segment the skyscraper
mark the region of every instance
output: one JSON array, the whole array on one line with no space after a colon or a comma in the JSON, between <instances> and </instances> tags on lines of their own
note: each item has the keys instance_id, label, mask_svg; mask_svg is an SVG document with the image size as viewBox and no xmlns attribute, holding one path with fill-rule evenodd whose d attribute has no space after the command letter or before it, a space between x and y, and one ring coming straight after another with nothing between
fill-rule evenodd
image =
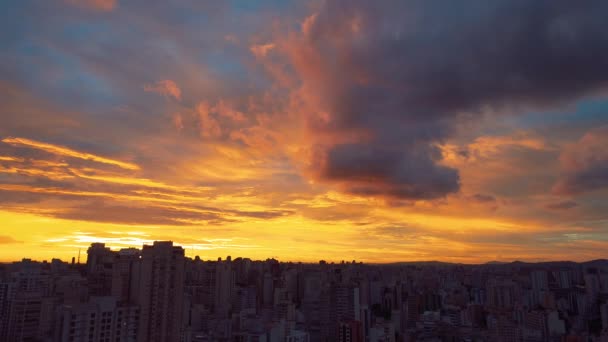
<instances>
[{"instance_id":1,"label":"skyscraper","mask_svg":"<svg viewBox=\"0 0 608 342\"><path fill-rule=\"evenodd\" d=\"M340 322L338 326L338 342L362 342L363 340L362 329L362 325L360 321L352 321L348 321Z\"/></svg>"},{"instance_id":2,"label":"skyscraper","mask_svg":"<svg viewBox=\"0 0 608 342\"><path fill-rule=\"evenodd\" d=\"M215 312L223 316L227 316L231 308L234 285L234 272L232 268L232 262L230 256L224 261L218 261L216 269L216 274L215 278L216 282L215 287Z\"/></svg>"},{"instance_id":3,"label":"skyscraper","mask_svg":"<svg viewBox=\"0 0 608 342\"><path fill-rule=\"evenodd\" d=\"M87 263L86 267L88 276L90 293L99 296L106 296L110 294L112 285L112 271L114 260L116 256L116 252L112 251L110 248L106 247L104 243L92 243L87 252Z\"/></svg>"},{"instance_id":4,"label":"skyscraper","mask_svg":"<svg viewBox=\"0 0 608 342\"><path fill-rule=\"evenodd\" d=\"M0 340L5 340L7 339L9 319L10 317L10 307L11 301L14 295L14 288L13 284L7 281L2 281L4 282L0 282Z\"/></svg>"},{"instance_id":5,"label":"skyscraper","mask_svg":"<svg viewBox=\"0 0 608 342\"><path fill-rule=\"evenodd\" d=\"M139 341L179 341L181 332L184 274L185 257L183 248L174 245L169 241L155 241L152 246L148 245L143 245L141 264L138 303L141 309L141 313Z\"/></svg>"},{"instance_id":6,"label":"skyscraper","mask_svg":"<svg viewBox=\"0 0 608 342\"><path fill-rule=\"evenodd\" d=\"M137 298L139 279L140 274L139 269L141 265L140 260L140 250L133 248L121 249L114 260L112 268L112 283L111 294L121 302L130 303L134 303Z\"/></svg>"},{"instance_id":7,"label":"skyscraper","mask_svg":"<svg viewBox=\"0 0 608 342\"><path fill-rule=\"evenodd\" d=\"M119 306L115 298L110 296L104 297L92 297L87 303L79 303L75 305L63 305L58 309L56 326L55 331L56 333L54 341L101 341L132 342L136 340L137 336L137 323L139 319L139 309L135 306Z\"/></svg>"}]
</instances>

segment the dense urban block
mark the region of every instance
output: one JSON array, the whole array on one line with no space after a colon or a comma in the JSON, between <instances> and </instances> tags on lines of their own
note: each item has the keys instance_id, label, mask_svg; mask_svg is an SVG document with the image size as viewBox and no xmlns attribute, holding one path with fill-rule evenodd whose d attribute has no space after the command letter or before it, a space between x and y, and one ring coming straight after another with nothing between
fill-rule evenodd
<instances>
[{"instance_id":1,"label":"dense urban block","mask_svg":"<svg viewBox=\"0 0 608 342\"><path fill-rule=\"evenodd\" d=\"M150 341L300 342L323 341L358 342L449 341L608 341L608 260L597 260L583 263L565 262L528 263L520 262L472 265L429 262L382 264L365 264L355 261L311 264L229 257L211 261L185 257L184 249L168 241L157 241L140 249L131 248L115 251L100 243L94 243L88 248L86 265L74 260L70 263L57 260L38 262L27 259L0 267L0 341L99 341L103 342Z\"/></svg>"}]
</instances>

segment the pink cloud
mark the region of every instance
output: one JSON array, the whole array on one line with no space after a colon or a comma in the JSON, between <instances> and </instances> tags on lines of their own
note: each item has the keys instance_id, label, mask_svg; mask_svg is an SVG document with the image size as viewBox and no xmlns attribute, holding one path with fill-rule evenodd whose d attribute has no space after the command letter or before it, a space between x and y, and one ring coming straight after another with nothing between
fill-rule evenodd
<instances>
[{"instance_id":1,"label":"pink cloud","mask_svg":"<svg viewBox=\"0 0 608 342\"><path fill-rule=\"evenodd\" d=\"M180 131L184 128L183 119L181 114L179 113L174 113L172 116L172 122L175 128Z\"/></svg>"},{"instance_id":2,"label":"pink cloud","mask_svg":"<svg viewBox=\"0 0 608 342\"><path fill-rule=\"evenodd\" d=\"M117 0L66 0L67 3L80 7L86 8L98 11L103 11L105 12L114 10L117 6L118 2Z\"/></svg>"},{"instance_id":3,"label":"pink cloud","mask_svg":"<svg viewBox=\"0 0 608 342\"><path fill-rule=\"evenodd\" d=\"M275 48L275 44L271 43L266 43L268 44L260 44L254 45L250 47L250 51L258 58L265 57L271 50Z\"/></svg>"},{"instance_id":4,"label":"pink cloud","mask_svg":"<svg viewBox=\"0 0 608 342\"><path fill-rule=\"evenodd\" d=\"M243 113L235 109L233 105L223 100L219 100L215 107L212 109L220 115L229 119L235 122L243 122L247 120L247 119Z\"/></svg>"},{"instance_id":5,"label":"pink cloud","mask_svg":"<svg viewBox=\"0 0 608 342\"><path fill-rule=\"evenodd\" d=\"M554 193L561 194L573 194L596 190L602 188L608 187L608 151L605 146L608 146L608 126L604 126L590 130L578 141L566 147L562 152L560 156L560 160L562 171L561 177L553 188Z\"/></svg>"},{"instance_id":6,"label":"pink cloud","mask_svg":"<svg viewBox=\"0 0 608 342\"><path fill-rule=\"evenodd\" d=\"M217 119L213 115L210 108L209 104L205 102L202 102L197 105L196 110L199 116L200 124L200 132L201 136L208 138L216 138L222 136L222 130L220 125Z\"/></svg>"},{"instance_id":7,"label":"pink cloud","mask_svg":"<svg viewBox=\"0 0 608 342\"><path fill-rule=\"evenodd\" d=\"M174 98L181 101L181 90L175 82L171 80L162 80L152 84L148 84L144 85L144 90L148 92L153 92L165 96Z\"/></svg>"}]
</instances>

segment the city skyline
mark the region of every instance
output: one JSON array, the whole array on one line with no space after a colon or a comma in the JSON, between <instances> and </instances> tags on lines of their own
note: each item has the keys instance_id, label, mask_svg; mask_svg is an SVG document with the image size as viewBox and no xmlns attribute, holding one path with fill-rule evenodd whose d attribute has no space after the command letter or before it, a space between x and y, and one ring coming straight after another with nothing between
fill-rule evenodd
<instances>
[{"instance_id":1,"label":"city skyline","mask_svg":"<svg viewBox=\"0 0 608 342\"><path fill-rule=\"evenodd\" d=\"M157 240L146 242L139 246L136 245L122 246L114 248L101 241L92 242L85 248L80 248L73 256L66 258L62 258L58 256L49 258L55 260L66 263L71 263L77 265L85 265L87 256L86 253L88 248L92 245L102 245L110 251L116 253L129 250L138 249L142 246L150 246L156 243L170 243L175 246L183 249L185 258L190 260L213 261L231 259L245 259L255 262L262 262L270 260L274 260L281 263L298 264L305 264L312 265L322 263L333 265L344 264L361 264L386 266L397 265L415 265L436 264L473 266L494 265L523 264L544 264L575 263L582 264L598 262L608 262L608 258L602 258L578 261L563 259L533 261L516 259L508 261L491 260L477 263L455 262L436 260L431 259L425 260L406 260L383 262L365 262L361 260L335 260L324 258L312 261L305 261L294 259L284 259L274 256L261 259L257 259L246 255L221 255L207 258L198 254L192 250L188 253L184 246L177 244L173 241L167 240ZM15 260L7 261L0 261L0 265L8 265L12 263L18 263L26 260L37 263L50 263L49 259L38 259L25 256L15 257Z\"/></svg>"},{"instance_id":2,"label":"city skyline","mask_svg":"<svg viewBox=\"0 0 608 342\"><path fill-rule=\"evenodd\" d=\"M443 263L373 264L351 261L334 264L323 261L309 264L227 257L209 261L185 257L183 248L168 241L156 241L149 245L112 251L103 243L93 243L86 249L86 263L64 262L57 259L41 263L26 259L8 264L0 264L0 340L12 342L30 341L67 342L77 341L124 342L174 341L191 342L322 342L497 341L502 342L605 341L608 337L608 260L595 260L590 262L496 263L473 265Z\"/></svg>"},{"instance_id":3,"label":"city skyline","mask_svg":"<svg viewBox=\"0 0 608 342\"><path fill-rule=\"evenodd\" d=\"M492 262L572 260L577 262L608 258L608 31L603 13L608 13L608 1L540 1L500 0L454 3L448 1L286 0L249 1L245 0L156 2L141 0L25 0L3 5L0 14L0 261L70 259L96 241L116 250L167 240L184 247L186 256L212 260L229 255L255 259L310 262L352 260L374 263L433 260L469 264Z\"/></svg>"}]
</instances>

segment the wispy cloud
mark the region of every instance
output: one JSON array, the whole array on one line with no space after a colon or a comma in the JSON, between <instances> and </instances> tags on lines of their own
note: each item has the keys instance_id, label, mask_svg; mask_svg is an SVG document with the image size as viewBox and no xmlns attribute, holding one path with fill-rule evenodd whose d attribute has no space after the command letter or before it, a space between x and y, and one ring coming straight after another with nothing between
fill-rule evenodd
<instances>
[{"instance_id":1,"label":"wispy cloud","mask_svg":"<svg viewBox=\"0 0 608 342\"><path fill-rule=\"evenodd\" d=\"M0 245L9 244L21 243L23 241L19 241L9 236L4 235L0 235Z\"/></svg>"},{"instance_id":2,"label":"wispy cloud","mask_svg":"<svg viewBox=\"0 0 608 342\"><path fill-rule=\"evenodd\" d=\"M79 151L65 147L51 144L23 138L8 137L1 140L3 142L15 146L20 146L35 149L62 156L92 161L116 166L130 170L138 170L139 166L135 164L121 161L104 157L89 153Z\"/></svg>"},{"instance_id":3,"label":"wispy cloud","mask_svg":"<svg viewBox=\"0 0 608 342\"><path fill-rule=\"evenodd\" d=\"M116 8L118 4L118 0L63 0L67 3L76 6L80 7L94 10L99 11L111 11Z\"/></svg>"},{"instance_id":4,"label":"wispy cloud","mask_svg":"<svg viewBox=\"0 0 608 342\"><path fill-rule=\"evenodd\" d=\"M171 80L162 80L152 84L148 84L144 85L144 90L148 92L152 92L169 97L173 97L177 100L181 100L181 90L175 82Z\"/></svg>"}]
</instances>

